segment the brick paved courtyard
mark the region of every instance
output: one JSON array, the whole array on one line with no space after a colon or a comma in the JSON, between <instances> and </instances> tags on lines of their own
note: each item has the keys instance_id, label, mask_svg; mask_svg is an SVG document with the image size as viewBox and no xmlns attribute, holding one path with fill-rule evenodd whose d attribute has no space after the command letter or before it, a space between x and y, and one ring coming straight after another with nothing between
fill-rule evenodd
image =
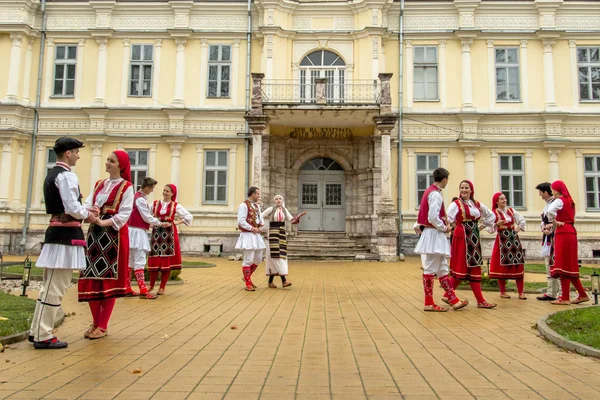
<instances>
[{"instance_id":1,"label":"brick paved courtyard","mask_svg":"<svg viewBox=\"0 0 600 400\"><path fill-rule=\"evenodd\" d=\"M527 301L500 299L497 293L487 293L488 300L500 303L495 310L479 310L472 306L460 311L441 314L423 312L419 259L396 264L364 263L314 263L294 262L290 263L292 287L288 289L268 289L265 278L257 274L257 292L244 292L239 264L220 259L216 268L183 270L185 285L167 287L167 296L151 301L134 298L118 300L107 339L87 341L82 336L90 321L88 305L76 303L76 288L71 288L63 305L66 312L76 312L59 328L58 336L70 343L68 350L35 352L30 344L21 342L0 355L0 399L183 399L341 399L464 399L469 398L492 399L506 398L519 399L600 399L600 361L561 351L543 340L533 326L538 317L557 308L535 300L532 294ZM461 297L474 298L470 292L459 291ZM436 287L436 299L442 294Z\"/></svg>"}]
</instances>

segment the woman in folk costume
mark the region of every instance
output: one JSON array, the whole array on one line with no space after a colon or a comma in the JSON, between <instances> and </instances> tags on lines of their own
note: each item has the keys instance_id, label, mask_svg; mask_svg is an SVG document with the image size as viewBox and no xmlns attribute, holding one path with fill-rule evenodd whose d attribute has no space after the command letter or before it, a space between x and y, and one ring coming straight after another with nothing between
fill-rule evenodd
<instances>
[{"instance_id":1,"label":"woman in folk costume","mask_svg":"<svg viewBox=\"0 0 600 400\"><path fill-rule=\"evenodd\" d=\"M550 205L549 209L546 213L549 217L554 218L554 263L551 267L551 276L554 278L560 278L562 295L559 299L550 302L553 304L560 305L578 304L589 301L589 297L581 283L579 276L577 232L574 226L575 218L575 204L569 193L568 189L563 181L557 180L551 184L552 193L555 199ZM571 282L578 292L578 297L570 302L570 286Z\"/></svg>"},{"instance_id":2,"label":"woman in folk costume","mask_svg":"<svg viewBox=\"0 0 600 400\"><path fill-rule=\"evenodd\" d=\"M266 257L266 275L269 276L269 288L278 288L273 282L275 276L280 276L282 281L282 287L287 287L293 284L285 279L288 274L287 247L287 236L285 228L286 220L294 224L298 224L301 218L306 212L301 213L297 217L293 217L285 206L283 196L277 194L274 198L275 206L270 207L262 212L262 217L269 222L268 235L268 239L269 245Z\"/></svg>"},{"instance_id":3,"label":"woman in folk costume","mask_svg":"<svg viewBox=\"0 0 600 400\"><path fill-rule=\"evenodd\" d=\"M524 294L524 256L522 246L518 234L520 231L524 231L526 222L522 215L513 209L507 206L507 200L505 194L498 192L494 194L492 201L492 210L495 214L494 227L486 229L491 233L497 232L497 234L492 253L489 275L490 279L498 279L501 298L511 298L506 292L506 279L515 279L519 295L519 299L526 300L527 298Z\"/></svg>"},{"instance_id":4,"label":"woman in folk costume","mask_svg":"<svg viewBox=\"0 0 600 400\"><path fill-rule=\"evenodd\" d=\"M124 297L127 293L129 250L128 221L133 208L134 195L131 180L129 155L124 151L116 150L109 155L105 164L106 170L109 174L109 178L97 182L92 193L88 197L85 203L86 208L99 210L99 217L89 228L87 239L86 269L81 273L78 283L79 302L88 301L93 317L93 323L83 336L90 339L98 339L106 336L108 325L117 297Z\"/></svg>"},{"instance_id":5,"label":"woman in folk costume","mask_svg":"<svg viewBox=\"0 0 600 400\"><path fill-rule=\"evenodd\" d=\"M181 270L181 253L177 225L183 223L187 225L191 224L193 217L183 206L176 202L177 196L177 187L173 184L167 184L163 190L163 200L155 200L152 209L153 215L162 222L169 222L170 226L154 226L152 231L151 244L151 251L148 263L148 269L150 273L150 291L152 291L155 285L159 270L161 273L161 282L157 295L164 295L166 285L172 270Z\"/></svg>"},{"instance_id":6,"label":"woman in folk costume","mask_svg":"<svg viewBox=\"0 0 600 400\"><path fill-rule=\"evenodd\" d=\"M447 219L450 224L456 224L452 237L451 244L450 271L453 289L457 288L461 280L469 280L472 291L477 300L477 307L488 309L496 307L496 304L485 301L481 289L481 267L483 263L479 225L480 220L484 226L491 228L494 224L495 216L489 209L474 198L474 187L471 181L463 180L459 186L460 197L451 203L447 211ZM447 302L446 296L442 301Z\"/></svg>"}]
</instances>

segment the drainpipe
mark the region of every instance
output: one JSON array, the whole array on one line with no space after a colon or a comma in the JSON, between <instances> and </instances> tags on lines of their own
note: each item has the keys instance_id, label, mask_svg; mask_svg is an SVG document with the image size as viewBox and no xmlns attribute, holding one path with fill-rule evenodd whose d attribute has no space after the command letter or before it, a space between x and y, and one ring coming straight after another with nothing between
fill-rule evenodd
<instances>
[{"instance_id":1,"label":"drainpipe","mask_svg":"<svg viewBox=\"0 0 600 400\"><path fill-rule=\"evenodd\" d=\"M36 142L39 125L39 115L38 111L40 107L43 70L42 70L44 54L46 34L46 23L45 0L41 0L42 25L40 35L40 47L38 67L37 87L36 94L36 99L34 111L34 117L32 134L31 139L31 153L29 169L28 186L24 224L22 230L22 237L20 243L19 255L24 255L24 252L27 239L27 233L30 221L31 202L33 187L34 171L36 151Z\"/></svg>"},{"instance_id":2,"label":"drainpipe","mask_svg":"<svg viewBox=\"0 0 600 400\"><path fill-rule=\"evenodd\" d=\"M399 54L398 77L398 118L398 143L397 147L398 169L397 173L398 185L397 202L399 221L398 226L399 230L397 246L397 254L402 255L403 235L403 224L402 201L402 133L403 125L402 121L403 97L403 44L404 28L403 24L404 12L404 0L400 0L399 25Z\"/></svg>"},{"instance_id":3,"label":"drainpipe","mask_svg":"<svg viewBox=\"0 0 600 400\"><path fill-rule=\"evenodd\" d=\"M252 26L251 12L252 8L252 0L248 0L247 3L247 55L246 78L246 89L245 108L245 112L248 113L250 109L250 96L251 90L250 91L251 80L251 48ZM249 133L248 122L245 120L245 191L249 186L249 161L250 157L249 150L249 139L248 135Z\"/></svg>"}]
</instances>

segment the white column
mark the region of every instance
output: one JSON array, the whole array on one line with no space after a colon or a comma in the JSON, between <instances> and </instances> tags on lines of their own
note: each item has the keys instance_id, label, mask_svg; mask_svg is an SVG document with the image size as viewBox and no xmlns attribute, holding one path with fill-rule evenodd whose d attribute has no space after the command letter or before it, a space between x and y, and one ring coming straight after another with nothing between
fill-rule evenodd
<instances>
[{"instance_id":1,"label":"white column","mask_svg":"<svg viewBox=\"0 0 600 400\"><path fill-rule=\"evenodd\" d=\"M171 177L170 182L179 187L180 176L180 172L181 152L182 144L171 144L170 147L172 153L171 164Z\"/></svg>"},{"instance_id":2,"label":"white column","mask_svg":"<svg viewBox=\"0 0 600 400\"><path fill-rule=\"evenodd\" d=\"M52 94L54 67L55 49L54 51L54 38L47 38L47 48L45 54L45 64L44 91L44 95L43 104L47 105L49 99Z\"/></svg>"},{"instance_id":3,"label":"white column","mask_svg":"<svg viewBox=\"0 0 600 400\"><path fill-rule=\"evenodd\" d=\"M227 183L228 187L228 204L231 208L236 206L235 197L235 190L237 179L236 180L237 164L237 151L238 145L236 144L230 146L229 162L228 171L228 179Z\"/></svg>"},{"instance_id":4,"label":"white column","mask_svg":"<svg viewBox=\"0 0 600 400\"><path fill-rule=\"evenodd\" d=\"M23 101L27 106L29 103L29 94L31 78L32 54L32 46L35 38L27 38L27 47L25 59L25 65L23 86L22 97Z\"/></svg>"},{"instance_id":5,"label":"white column","mask_svg":"<svg viewBox=\"0 0 600 400\"><path fill-rule=\"evenodd\" d=\"M0 175L0 207L8 207L8 190L10 185L11 179L11 167L12 145L12 139L8 139L1 142L2 148L2 156L0 165L2 173Z\"/></svg>"},{"instance_id":6,"label":"white column","mask_svg":"<svg viewBox=\"0 0 600 400\"><path fill-rule=\"evenodd\" d=\"M446 76L447 72L446 67L446 40L439 40L439 48L438 61L439 69L438 73L439 79L439 92L440 104L441 108L446 108L447 100L447 90L446 92L447 81Z\"/></svg>"},{"instance_id":7,"label":"white column","mask_svg":"<svg viewBox=\"0 0 600 400\"><path fill-rule=\"evenodd\" d=\"M407 148L407 159L408 189L408 202L409 212L413 212L417 207L416 203L417 191L416 175L416 171L415 150L412 148Z\"/></svg>"},{"instance_id":8,"label":"white column","mask_svg":"<svg viewBox=\"0 0 600 400\"><path fill-rule=\"evenodd\" d=\"M490 150L491 154L491 173L492 189L494 193L499 192L500 190L500 182L499 163L498 148L493 148Z\"/></svg>"},{"instance_id":9,"label":"white column","mask_svg":"<svg viewBox=\"0 0 600 400\"><path fill-rule=\"evenodd\" d=\"M381 137L381 202L391 201L392 197L391 174L391 165L390 142L390 135L388 130L387 134L382 132Z\"/></svg>"},{"instance_id":10,"label":"white column","mask_svg":"<svg viewBox=\"0 0 600 400\"><path fill-rule=\"evenodd\" d=\"M155 144L150 144L149 146L148 169L148 176L152 177L152 178L156 179L156 161L157 145ZM151 193L148 197L148 201L151 202L154 200L154 193ZM160 188L163 185L159 185Z\"/></svg>"},{"instance_id":11,"label":"white column","mask_svg":"<svg viewBox=\"0 0 600 400\"><path fill-rule=\"evenodd\" d=\"M559 166L559 162L558 157L562 150L556 149L548 149L549 159L549 178L551 182L560 179Z\"/></svg>"},{"instance_id":12,"label":"white column","mask_svg":"<svg viewBox=\"0 0 600 400\"><path fill-rule=\"evenodd\" d=\"M81 95L83 84L83 69L84 51L85 39L79 39L77 47L76 64L75 94L75 100L76 104L81 104Z\"/></svg>"},{"instance_id":13,"label":"white column","mask_svg":"<svg viewBox=\"0 0 600 400\"><path fill-rule=\"evenodd\" d=\"M465 171L465 177L469 180L475 184L475 155L477 151L476 149L464 149L465 159L464 165Z\"/></svg>"},{"instance_id":14,"label":"white column","mask_svg":"<svg viewBox=\"0 0 600 400\"><path fill-rule=\"evenodd\" d=\"M230 93L232 105L236 108L238 106L237 101L239 84L238 80L240 63L239 62L239 57L240 39L233 40L232 49L232 64L231 68L232 80L230 84Z\"/></svg>"},{"instance_id":15,"label":"white column","mask_svg":"<svg viewBox=\"0 0 600 400\"><path fill-rule=\"evenodd\" d=\"M197 162L196 171L198 175L196 188L195 195L195 203L196 207L200 207L202 203L202 195L204 188L204 169L205 171L204 164L204 146L205 145L201 144L196 145L197 158Z\"/></svg>"},{"instance_id":16,"label":"white column","mask_svg":"<svg viewBox=\"0 0 600 400\"><path fill-rule=\"evenodd\" d=\"M489 102L489 109L492 110L496 107L496 78L495 59L495 55L494 40L487 40L488 64L488 80Z\"/></svg>"},{"instance_id":17,"label":"white column","mask_svg":"<svg viewBox=\"0 0 600 400\"><path fill-rule=\"evenodd\" d=\"M185 101L184 97L185 93L185 75L186 67L185 46L187 41L183 39L179 39L175 41L177 50L176 51L176 65L175 82L175 86L174 99L172 103L174 105L181 106L185 106Z\"/></svg>"},{"instance_id":18,"label":"white column","mask_svg":"<svg viewBox=\"0 0 600 400\"><path fill-rule=\"evenodd\" d=\"M579 83L578 76L577 55L576 40L569 40L570 65L571 71L571 82L572 98L573 108L578 108L579 106L580 95L579 94Z\"/></svg>"},{"instance_id":19,"label":"white column","mask_svg":"<svg viewBox=\"0 0 600 400\"><path fill-rule=\"evenodd\" d=\"M120 102L121 105L125 105L127 101L127 97L129 90L129 77L130 55L130 39L126 38L123 41L123 50L122 73L122 80Z\"/></svg>"},{"instance_id":20,"label":"white column","mask_svg":"<svg viewBox=\"0 0 600 400\"><path fill-rule=\"evenodd\" d=\"M16 102L18 99L21 68L21 44L24 36L20 34L11 34L10 37L12 41L10 57L9 70L7 86L7 92L5 101L12 102Z\"/></svg>"},{"instance_id":21,"label":"white column","mask_svg":"<svg viewBox=\"0 0 600 400\"><path fill-rule=\"evenodd\" d=\"M152 78L153 82L152 93L153 105L156 106L160 105L159 100L159 87L160 77L161 63L162 43L162 39L158 39L155 41L154 54L154 69Z\"/></svg>"},{"instance_id":22,"label":"white column","mask_svg":"<svg viewBox=\"0 0 600 400\"><path fill-rule=\"evenodd\" d=\"M208 64L208 40L202 38L201 43L200 71L200 107L204 106L208 88L208 76L207 72Z\"/></svg>"},{"instance_id":23,"label":"white column","mask_svg":"<svg viewBox=\"0 0 600 400\"><path fill-rule=\"evenodd\" d=\"M21 204L21 194L23 178L24 151L25 141L21 140L18 143L18 148L16 168L16 174L14 182L13 205L16 208L20 208Z\"/></svg>"},{"instance_id":24,"label":"white column","mask_svg":"<svg viewBox=\"0 0 600 400\"><path fill-rule=\"evenodd\" d=\"M533 181L533 163L532 159L533 151L532 149L525 149L525 179L523 191L524 192L527 210L531 212L534 208L534 201L536 197L531 189L535 184Z\"/></svg>"},{"instance_id":25,"label":"white column","mask_svg":"<svg viewBox=\"0 0 600 400\"><path fill-rule=\"evenodd\" d=\"M92 152L91 166L90 177L90 191L93 190L95 184L100 178L100 174L102 170L102 149L103 143L92 143L90 145Z\"/></svg>"},{"instance_id":26,"label":"white column","mask_svg":"<svg viewBox=\"0 0 600 400\"><path fill-rule=\"evenodd\" d=\"M35 207L39 208L42 206L43 184L45 178L46 156L46 143L42 142L38 142L37 145L36 167L35 180L35 190L34 203Z\"/></svg>"},{"instance_id":27,"label":"white column","mask_svg":"<svg viewBox=\"0 0 600 400\"><path fill-rule=\"evenodd\" d=\"M472 83L471 60L471 45L474 41L470 39L461 40L462 50L461 56L462 84L462 108L473 108L472 99Z\"/></svg>"},{"instance_id":28,"label":"white column","mask_svg":"<svg viewBox=\"0 0 600 400\"><path fill-rule=\"evenodd\" d=\"M577 182L578 197L577 212L578 214L585 213L586 207L586 201L585 179L584 172L585 168L584 163L584 159L582 149L575 149L576 160Z\"/></svg>"},{"instance_id":29,"label":"white column","mask_svg":"<svg viewBox=\"0 0 600 400\"><path fill-rule=\"evenodd\" d=\"M406 97L405 99L407 108L413 108L414 94L414 53L411 40L405 40L406 72Z\"/></svg>"},{"instance_id":30,"label":"white column","mask_svg":"<svg viewBox=\"0 0 600 400\"><path fill-rule=\"evenodd\" d=\"M440 151L440 166L443 168L448 169L449 167L449 157L448 159L449 149L447 148L441 148ZM442 192L444 200L444 203L446 206L450 204L451 197L453 192L452 192L448 190L445 190Z\"/></svg>"},{"instance_id":31,"label":"white column","mask_svg":"<svg viewBox=\"0 0 600 400\"><path fill-rule=\"evenodd\" d=\"M522 105L524 109L529 109L529 92L528 81L529 83L528 74L528 40L520 40L520 85L521 93Z\"/></svg>"},{"instance_id":32,"label":"white column","mask_svg":"<svg viewBox=\"0 0 600 400\"><path fill-rule=\"evenodd\" d=\"M94 102L98 105L105 105L106 89L107 67L107 47L108 39L104 38L99 38L101 39L97 39L98 47L97 75L96 84L96 97Z\"/></svg>"},{"instance_id":33,"label":"white column","mask_svg":"<svg viewBox=\"0 0 600 400\"><path fill-rule=\"evenodd\" d=\"M262 179L262 135L252 135L253 142L252 143L252 178L251 185L256 187L261 188Z\"/></svg>"},{"instance_id":34,"label":"white column","mask_svg":"<svg viewBox=\"0 0 600 400\"><path fill-rule=\"evenodd\" d=\"M543 46L544 82L545 104L546 108L551 108L556 107L555 94L554 70L553 55L553 46L556 42L553 40L543 40Z\"/></svg>"}]
</instances>

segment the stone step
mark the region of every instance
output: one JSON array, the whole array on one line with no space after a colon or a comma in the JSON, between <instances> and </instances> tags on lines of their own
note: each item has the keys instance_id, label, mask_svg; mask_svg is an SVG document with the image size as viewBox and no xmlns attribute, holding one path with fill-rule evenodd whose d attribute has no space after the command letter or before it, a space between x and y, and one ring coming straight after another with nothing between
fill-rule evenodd
<instances>
[{"instance_id":1,"label":"stone step","mask_svg":"<svg viewBox=\"0 0 600 400\"><path fill-rule=\"evenodd\" d=\"M322 247L329 248L331 247L336 248L363 248L362 246L358 246L355 242L351 242L347 243L348 242L338 243L337 241L325 242L300 242L295 240L288 243L288 248L305 248L303 247L318 248Z\"/></svg>"}]
</instances>

